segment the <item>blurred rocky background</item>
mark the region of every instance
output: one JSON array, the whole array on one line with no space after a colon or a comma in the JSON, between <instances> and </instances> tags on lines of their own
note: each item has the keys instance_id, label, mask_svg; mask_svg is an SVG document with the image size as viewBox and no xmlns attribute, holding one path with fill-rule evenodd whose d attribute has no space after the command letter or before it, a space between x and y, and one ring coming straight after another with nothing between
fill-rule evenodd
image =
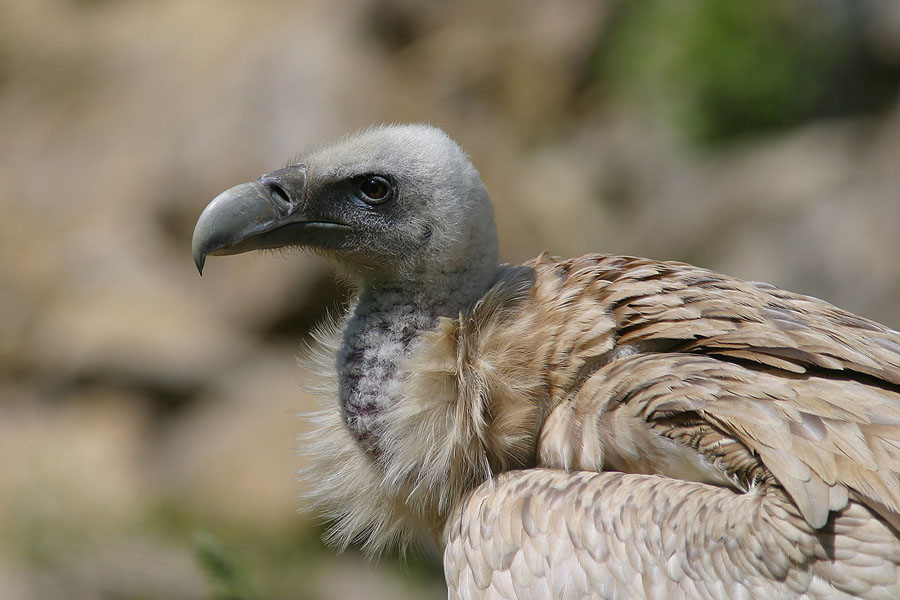
<instances>
[{"instance_id":1,"label":"blurred rocky background","mask_svg":"<svg viewBox=\"0 0 900 600\"><path fill-rule=\"evenodd\" d=\"M306 429L297 413L314 408L295 360L310 329L347 294L320 260L302 255L212 258L200 280L189 255L191 229L204 204L225 188L273 170L304 146L377 122L427 121L442 126L471 153L495 199L504 255L517 262L546 249L563 256L597 250L681 260L818 296L897 328L900 313L900 3L871 0L732 0L516 2L389 0L243 2L236 0L0 0L0 599L170 599L439 598L445 595L434 557L367 562L353 551L337 556L318 541L323 525L300 509L295 434Z\"/></svg>"}]
</instances>

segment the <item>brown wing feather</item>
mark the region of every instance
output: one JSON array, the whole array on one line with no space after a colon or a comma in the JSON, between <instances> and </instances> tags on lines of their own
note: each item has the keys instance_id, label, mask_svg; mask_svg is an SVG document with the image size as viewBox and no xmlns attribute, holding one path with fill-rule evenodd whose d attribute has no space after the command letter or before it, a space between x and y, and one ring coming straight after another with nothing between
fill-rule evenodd
<instances>
[{"instance_id":1,"label":"brown wing feather","mask_svg":"<svg viewBox=\"0 0 900 600\"><path fill-rule=\"evenodd\" d=\"M633 348L621 357L614 355L550 414L540 437L540 462L544 465L593 470L613 469L746 487L761 483L782 485L811 525L821 528L831 511L843 508L850 494L896 520L900 504L900 333L833 307L820 300L722 276L693 266L626 257L591 255L562 262L542 256L532 263L538 273L537 294L548 293L556 286L591 294L614 318L616 349Z\"/></svg>"},{"instance_id":2,"label":"brown wing feather","mask_svg":"<svg viewBox=\"0 0 900 600\"><path fill-rule=\"evenodd\" d=\"M873 506L879 502L894 514L900 514L900 464L896 439L900 433L900 393L866 385L853 380L779 374L750 368L709 357L673 354L643 354L615 360L593 374L574 397L551 414L541 439L542 465L652 473L715 483L718 470L740 488L777 482L787 491L807 520L815 527L823 526L830 511L843 509L850 492ZM573 444L578 450L569 452L568 465L561 465L559 446ZM567 440L555 433L566 429Z\"/></svg>"},{"instance_id":3,"label":"brown wing feather","mask_svg":"<svg viewBox=\"0 0 900 600\"><path fill-rule=\"evenodd\" d=\"M742 359L797 372L813 367L865 374L900 386L900 333L811 297L782 290L768 284L742 281L687 264L618 256L588 255L565 261L551 258L545 254L530 263L543 278L565 280L567 286L596 290L595 300L606 307L616 319L617 344L670 344L667 349Z\"/></svg>"}]
</instances>

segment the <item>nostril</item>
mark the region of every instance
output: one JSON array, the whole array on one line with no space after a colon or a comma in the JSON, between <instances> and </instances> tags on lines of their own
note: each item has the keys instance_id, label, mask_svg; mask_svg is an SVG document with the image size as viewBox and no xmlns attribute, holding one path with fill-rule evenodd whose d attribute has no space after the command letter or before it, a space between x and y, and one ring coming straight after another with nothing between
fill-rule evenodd
<instances>
[{"instance_id":1,"label":"nostril","mask_svg":"<svg viewBox=\"0 0 900 600\"><path fill-rule=\"evenodd\" d=\"M282 186L277 183L273 182L268 182L265 184L272 196L279 200L283 203L287 205L291 204L289 197L287 193Z\"/></svg>"}]
</instances>

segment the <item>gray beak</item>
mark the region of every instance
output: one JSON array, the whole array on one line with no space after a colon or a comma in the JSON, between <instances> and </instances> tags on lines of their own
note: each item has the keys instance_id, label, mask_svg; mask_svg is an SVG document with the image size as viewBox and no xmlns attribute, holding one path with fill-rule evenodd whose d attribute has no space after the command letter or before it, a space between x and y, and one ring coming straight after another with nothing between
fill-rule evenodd
<instances>
[{"instance_id":1,"label":"gray beak","mask_svg":"<svg viewBox=\"0 0 900 600\"><path fill-rule=\"evenodd\" d=\"M254 182L241 184L229 189L218 196L203 210L195 226L192 239L192 253L201 276L207 255L223 255L243 253L252 250L306 244L310 239L309 231L345 226L337 223L316 220L308 212L305 201L306 165L294 165L265 175Z\"/></svg>"}]
</instances>

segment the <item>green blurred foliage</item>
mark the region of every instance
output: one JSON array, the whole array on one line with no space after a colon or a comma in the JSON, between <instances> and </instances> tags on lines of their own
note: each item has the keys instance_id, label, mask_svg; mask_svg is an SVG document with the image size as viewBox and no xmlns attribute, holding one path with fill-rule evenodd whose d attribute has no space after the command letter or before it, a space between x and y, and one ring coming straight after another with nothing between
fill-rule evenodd
<instances>
[{"instance_id":1,"label":"green blurred foliage","mask_svg":"<svg viewBox=\"0 0 900 600\"><path fill-rule=\"evenodd\" d=\"M868 49L860 36L864 10L854 3L798 0L759 0L755 2L737 2L730 0L652 0L624 4L596 57L596 72L600 85L615 95L620 94L669 118L692 139L704 146L741 136L793 126L816 118L874 111L890 102L900 83L900 73L895 65L882 64Z\"/></svg>"},{"instance_id":2,"label":"green blurred foliage","mask_svg":"<svg viewBox=\"0 0 900 600\"><path fill-rule=\"evenodd\" d=\"M212 518L186 509L178 504L162 503L155 507L142 525L143 529L167 540L176 546L190 548L194 561L206 577L210 590L209 600L251 600L263 598L270 600L286 599L299 600L316 597L305 587L315 570L333 555L321 540L323 530L321 526L312 526L307 520L299 519L289 527L275 531L262 531L252 523Z\"/></svg>"},{"instance_id":3,"label":"green blurred foliage","mask_svg":"<svg viewBox=\"0 0 900 600\"><path fill-rule=\"evenodd\" d=\"M194 551L198 562L207 575L214 590L212 597L215 600L252 600L255 596L252 592L245 568L229 549L225 547L221 540L209 531L202 531L195 534L194 545Z\"/></svg>"}]
</instances>

